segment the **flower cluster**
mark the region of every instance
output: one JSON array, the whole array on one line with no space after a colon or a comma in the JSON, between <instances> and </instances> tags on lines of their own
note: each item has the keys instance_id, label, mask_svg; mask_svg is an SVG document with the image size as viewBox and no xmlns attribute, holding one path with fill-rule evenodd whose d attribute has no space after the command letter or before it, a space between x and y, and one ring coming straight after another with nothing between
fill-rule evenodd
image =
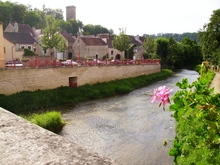
<instances>
[{"instance_id":1,"label":"flower cluster","mask_svg":"<svg viewBox=\"0 0 220 165\"><path fill-rule=\"evenodd\" d=\"M159 107L163 104L163 108L165 111L165 105L168 103L170 103L169 95L172 90L173 89L169 89L165 87L167 86L160 86L159 88L155 89L154 88L154 93L152 98L151 99L152 104L155 100L158 100L160 102Z\"/></svg>"}]
</instances>

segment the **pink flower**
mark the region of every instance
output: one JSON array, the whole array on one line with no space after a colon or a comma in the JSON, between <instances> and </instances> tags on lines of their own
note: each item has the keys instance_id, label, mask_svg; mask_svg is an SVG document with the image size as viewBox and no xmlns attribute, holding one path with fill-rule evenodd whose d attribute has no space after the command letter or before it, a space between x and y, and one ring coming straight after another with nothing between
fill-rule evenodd
<instances>
[{"instance_id":1,"label":"pink flower","mask_svg":"<svg viewBox=\"0 0 220 165\"><path fill-rule=\"evenodd\" d=\"M155 89L154 88L154 93L152 98L151 99L152 104L155 100L158 100L160 102L159 107L160 107L162 103L164 107L167 103L170 103L169 95L172 90L173 89L169 89L165 87L167 86L160 86L159 88Z\"/></svg>"}]
</instances>

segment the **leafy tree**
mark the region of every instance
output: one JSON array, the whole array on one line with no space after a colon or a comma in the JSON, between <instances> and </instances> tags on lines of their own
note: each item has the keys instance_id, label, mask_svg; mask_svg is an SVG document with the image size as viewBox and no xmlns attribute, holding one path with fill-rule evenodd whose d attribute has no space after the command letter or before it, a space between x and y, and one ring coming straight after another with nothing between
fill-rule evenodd
<instances>
[{"instance_id":1,"label":"leafy tree","mask_svg":"<svg viewBox=\"0 0 220 165\"><path fill-rule=\"evenodd\" d=\"M61 35L57 46L58 47L56 47L58 51L62 52L64 56L64 53L67 49L67 45L65 40L64 40L62 36Z\"/></svg>"},{"instance_id":2,"label":"leafy tree","mask_svg":"<svg viewBox=\"0 0 220 165\"><path fill-rule=\"evenodd\" d=\"M25 18L27 10L27 6L21 4L13 3L12 17L12 21L15 22L15 21L20 23L24 23L25 22Z\"/></svg>"},{"instance_id":3,"label":"leafy tree","mask_svg":"<svg viewBox=\"0 0 220 165\"><path fill-rule=\"evenodd\" d=\"M208 23L204 25L202 30L200 30L199 35L200 40L202 45L202 51L204 60L207 60L215 64L220 64L220 9L216 9L218 10L214 10Z\"/></svg>"},{"instance_id":4,"label":"leafy tree","mask_svg":"<svg viewBox=\"0 0 220 165\"><path fill-rule=\"evenodd\" d=\"M0 20L5 24L3 25L4 27L8 25L8 24L12 19L11 10L12 12L12 7L11 2L8 1L4 3L5 2L0 1L0 12L1 10L0 15Z\"/></svg>"},{"instance_id":5,"label":"leafy tree","mask_svg":"<svg viewBox=\"0 0 220 165\"><path fill-rule=\"evenodd\" d=\"M110 31L106 28L100 25L94 25L88 24L84 26L83 29L83 34L86 35L95 35L96 37L97 34L106 33L110 33Z\"/></svg>"},{"instance_id":6,"label":"leafy tree","mask_svg":"<svg viewBox=\"0 0 220 165\"><path fill-rule=\"evenodd\" d=\"M71 29L64 29L69 33L70 33L75 36L77 36L77 33L80 31L78 30L83 28L83 23L81 21L73 19L71 19L66 22L71 25Z\"/></svg>"},{"instance_id":7,"label":"leafy tree","mask_svg":"<svg viewBox=\"0 0 220 165\"><path fill-rule=\"evenodd\" d=\"M202 61L202 57L201 48L196 41L192 40L187 37L185 38L181 41L181 43L183 47L184 55L184 60L183 58L184 64L184 66L194 66L200 64Z\"/></svg>"},{"instance_id":8,"label":"leafy tree","mask_svg":"<svg viewBox=\"0 0 220 165\"><path fill-rule=\"evenodd\" d=\"M173 37L170 37L169 39L168 52L167 61L167 65L172 68L182 68L183 66L183 52L182 45L174 40Z\"/></svg>"},{"instance_id":9,"label":"leafy tree","mask_svg":"<svg viewBox=\"0 0 220 165\"><path fill-rule=\"evenodd\" d=\"M59 20L58 22L58 26L59 26L61 31L68 31L66 32L71 33L72 29L72 27L70 23L63 20Z\"/></svg>"},{"instance_id":10,"label":"leafy tree","mask_svg":"<svg viewBox=\"0 0 220 165\"><path fill-rule=\"evenodd\" d=\"M161 38L158 38L155 40L157 45L156 49L156 53L159 57L161 60L161 65L165 67L167 66L167 59L169 51L169 47L168 49L169 44L169 40L165 38L159 37Z\"/></svg>"},{"instance_id":11,"label":"leafy tree","mask_svg":"<svg viewBox=\"0 0 220 165\"><path fill-rule=\"evenodd\" d=\"M41 41L42 43L40 44L44 50L49 49L51 50L52 49L57 46L60 41L60 35L59 33L60 29L58 25L58 21L56 20L51 16L47 16L46 19L46 23L47 27L44 29L43 30L43 36L41 37Z\"/></svg>"},{"instance_id":12,"label":"leafy tree","mask_svg":"<svg viewBox=\"0 0 220 165\"><path fill-rule=\"evenodd\" d=\"M63 13L62 9L54 9L56 10L49 8L44 8L43 12L47 15L49 15L53 16L54 20L55 19L63 20Z\"/></svg>"},{"instance_id":13,"label":"leafy tree","mask_svg":"<svg viewBox=\"0 0 220 165\"><path fill-rule=\"evenodd\" d=\"M121 30L119 35L115 35L114 38L112 42L113 47L121 52L128 50L129 50L129 49L131 46L131 40L129 36L125 34L126 33L122 30Z\"/></svg>"},{"instance_id":14,"label":"leafy tree","mask_svg":"<svg viewBox=\"0 0 220 165\"><path fill-rule=\"evenodd\" d=\"M41 21L42 23L42 19L41 16L36 12L31 10L26 13L25 22L27 24L31 27L35 26L36 27L40 27Z\"/></svg>"},{"instance_id":15,"label":"leafy tree","mask_svg":"<svg viewBox=\"0 0 220 165\"><path fill-rule=\"evenodd\" d=\"M144 41L143 46L145 53L146 57L149 58L153 58L153 57L155 53L156 48L156 44L154 40L151 36L146 36Z\"/></svg>"}]
</instances>

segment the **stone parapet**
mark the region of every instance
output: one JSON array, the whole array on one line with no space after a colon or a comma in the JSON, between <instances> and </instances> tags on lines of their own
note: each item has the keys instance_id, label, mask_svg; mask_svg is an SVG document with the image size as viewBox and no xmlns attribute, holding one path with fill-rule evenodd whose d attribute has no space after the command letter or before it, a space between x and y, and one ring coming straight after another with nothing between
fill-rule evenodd
<instances>
[{"instance_id":1,"label":"stone parapet","mask_svg":"<svg viewBox=\"0 0 220 165\"><path fill-rule=\"evenodd\" d=\"M102 156L94 152L88 150L76 144L65 139L61 136L53 133L38 126L33 124L26 120L0 107L0 149L0 164L5 165L117 165L117 163L110 159Z\"/></svg>"}]
</instances>

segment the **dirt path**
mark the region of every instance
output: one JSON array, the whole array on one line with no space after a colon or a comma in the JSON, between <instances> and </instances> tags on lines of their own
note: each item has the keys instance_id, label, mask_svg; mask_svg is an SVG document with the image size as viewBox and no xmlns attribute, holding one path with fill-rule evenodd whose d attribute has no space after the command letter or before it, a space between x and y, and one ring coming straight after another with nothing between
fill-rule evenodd
<instances>
[{"instance_id":1,"label":"dirt path","mask_svg":"<svg viewBox=\"0 0 220 165\"><path fill-rule=\"evenodd\" d=\"M219 72L215 72L215 76L212 81L210 85L210 88L214 87L214 93L220 93L220 73Z\"/></svg>"}]
</instances>

